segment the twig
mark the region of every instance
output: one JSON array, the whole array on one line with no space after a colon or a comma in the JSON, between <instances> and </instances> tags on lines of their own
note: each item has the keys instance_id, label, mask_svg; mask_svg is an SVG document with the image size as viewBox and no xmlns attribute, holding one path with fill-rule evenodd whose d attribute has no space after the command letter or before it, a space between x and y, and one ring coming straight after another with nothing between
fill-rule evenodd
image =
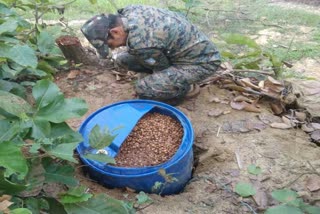
<instances>
[{"instance_id":1,"label":"twig","mask_svg":"<svg viewBox=\"0 0 320 214\"><path fill-rule=\"evenodd\" d=\"M152 205L154 203L152 202L147 205L141 208L138 208L137 211L140 211Z\"/></svg>"},{"instance_id":2,"label":"twig","mask_svg":"<svg viewBox=\"0 0 320 214\"><path fill-rule=\"evenodd\" d=\"M210 10L208 10L206 14L206 18L207 24L210 28L211 24L210 26L209 16Z\"/></svg>"},{"instance_id":3,"label":"twig","mask_svg":"<svg viewBox=\"0 0 320 214\"><path fill-rule=\"evenodd\" d=\"M241 201L241 203L242 205L247 207L253 214L257 214L253 208L247 203L243 201Z\"/></svg>"},{"instance_id":4,"label":"twig","mask_svg":"<svg viewBox=\"0 0 320 214\"><path fill-rule=\"evenodd\" d=\"M232 71L237 72L244 72L257 73L267 75L274 75L274 73L266 71L267 70L260 70L244 69L235 69ZM269 70L272 71L272 69Z\"/></svg>"},{"instance_id":5,"label":"twig","mask_svg":"<svg viewBox=\"0 0 320 214\"><path fill-rule=\"evenodd\" d=\"M240 156L238 150L238 148L235 152L235 154L237 162L239 169L242 169L242 165Z\"/></svg>"},{"instance_id":6,"label":"twig","mask_svg":"<svg viewBox=\"0 0 320 214\"><path fill-rule=\"evenodd\" d=\"M291 40L286 54L284 58L282 59L286 59L289 53L289 52L291 49L295 36L293 36Z\"/></svg>"},{"instance_id":7,"label":"twig","mask_svg":"<svg viewBox=\"0 0 320 214\"><path fill-rule=\"evenodd\" d=\"M315 174L318 174L316 175L320 176L320 174L316 169L310 162L311 161L307 161L308 165L314 170Z\"/></svg>"},{"instance_id":8,"label":"twig","mask_svg":"<svg viewBox=\"0 0 320 214\"><path fill-rule=\"evenodd\" d=\"M99 72L97 73L92 75L87 77L88 78L84 78L82 79L76 81L78 82L87 81L88 82L96 76L97 76L105 72Z\"/></svg>"},{"instance_id":9,"label":"twig","mask_svg":"<svg viewBox=\"0 0 320 214\"><path fill-rule=\"evenodd\" d=\"M265 26L276 27L284 29L283 28L283 27L279 25L275 24L267 24L263 22L261 23Z\"/></svg>"},{"instance_id":10,"label":"twig","mask_svg":"<svg viewBox=\"0 0 320 214\"><path fill-rule=\"evenodd\" d=\"M293 180L283 186L282 187L282 188L286 188L290 186L303 176L311 173L303 173L298 176Z\"/></svg>"},{"instance_id":11,"label":"twig","mask_svg":"<svg viewBox=\"0 0 320 214\"><path fill-rule=\"evenodd\" d=\"M218 138L221 128L221 124L218 129L217 135L216 135Z\"/></svg>"},{"instance_id":12,"label":"twig","mask_svg":"<svg viewBox=\"0 0 320 214\"><path fill-rule=\"evenodd\" d=\"M219 181L220 180L213 179L216 183L220 184L227 192L234 194L234 192L228 187L224 184ZM253 214L257 214L253 208L248 204L245 202L241 201L241 203L240 201L241 205L246 206Z\"/></svg>"}]
</instances>

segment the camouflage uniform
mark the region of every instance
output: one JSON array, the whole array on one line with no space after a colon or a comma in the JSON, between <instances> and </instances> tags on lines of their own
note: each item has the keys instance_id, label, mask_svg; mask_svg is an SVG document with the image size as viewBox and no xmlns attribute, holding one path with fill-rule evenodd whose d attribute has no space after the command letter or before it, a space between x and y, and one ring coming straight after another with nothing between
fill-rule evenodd
<instances>
[{"instance_id":1,"label":"camouflage uniform","mask_svg":"<svg viewBox=\"0 0 320 214\"><path fill-rule=\"evenodd\" d=\"M190 88L190 84L196 83L212 75L217 69L220 64L220 56L214 44L201 32L184 17L177 13L163 9L146 6L136 5L127 7L118 11L122 19L125 29L128 33L127 45L128 51L118 56L117 60L118 64L131 70L139 72L153 73L138 80L136 84L136 91L140 98L163 100L184 97Z\"/></svg>"}]
</instances>

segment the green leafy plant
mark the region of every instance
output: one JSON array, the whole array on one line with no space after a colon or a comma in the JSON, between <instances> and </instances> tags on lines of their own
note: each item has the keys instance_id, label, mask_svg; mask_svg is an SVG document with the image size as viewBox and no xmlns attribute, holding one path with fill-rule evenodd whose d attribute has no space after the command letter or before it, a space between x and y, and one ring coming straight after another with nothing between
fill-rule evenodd
<instances>
[{"instance_id":1,"label":"green leafy plant","mask_svg":"<svg viewBox=\"0 0 320 214\"><path fill-rule=\"evenodd\" d=\"M280 189L282 190L277 190L273 191L271 195L276 201L280 202L280 205L270 208L266 211L266 214L280 214L284 213L297 214L304 214L302 213L313 214L320 213L320 207L311 206L303 202L303 201L296 192L288 189Z\"/></svg>"},{"instance_id":2,"label":"green leafy plant","mask_svg":"<svg viewBox=\"0 0 320 214\"><path fill-rule=\"evenodd\" d=\"M82 156L88 159L95 160L100 162L109 163L115 164L115 160L113 157L109 156L105 148L109 146L113 141L117 135L112 135L112 132L122 127L120 127L110 132L108 128L106 126L104 130L101 130L99 125L95 125L92 129L89 135L89 147L84 155ZM92 152L96 152L97 153L92 153Z\"/></svg>"},{"instance_id":3,"label":"green leafy plant","mask_svg":"<svg viewBox=\"0 0 320 214\"><path fill-rule=\"evenodd\" d=\"M236 185L235 190L235 192L241 196L244 197L248 197L256 194L256 191L252 185L248 183L240 182Z\"/></svg>"},{"instance_id":4,"label":"green leafy plant","mask_svg":"<svg viewBox=\"0 0 320 214\"><path fill-rule=\"evenodd\" d=\"M138 195L136 195L137 202L139 205L147 203L151 203L152 201L152 199L145 193L141 191Z\"/></svg>"},{"instance_id":5,"label":"green leafy plant","mask_svg":"<svg viewBox=\"0 0 320 214\"><path fill-rule=\"evenodd\" d=\"M11 9L4 4L0 3L0 9L1 13L0 20L0 79L2 80L2 84L7 84L13 82L20 82L40 79L43 78L52 78L52 75L57 71L56 68L62 65L66 62L59 49L55 44L55 40L51 34L39 25L34 26L24 19ZM24 4L19 1L7 1L11 3L15 2L15 6L19 5L23 8Z\"/></svg>"},{"instance_id":6,"label":"green leafy plant","mask_svg":"<svg viewBox=\"0 0 320 214\"><path fill-rule=\"evenodd\" d=\"M227 47L225 47L225 50L221 52L221 54L225 60L229 60L233 65L233 69L252 69L257 70L272 69L277 77L282 74L283 70L282 64L281 60L277 58L277 56L270 53L264 50L252 39L247 36L242 35L238 34L223 34L222 39L227 43Z\"/></svg>"},{"instance_id":7,"label":"green leafy plant","mask_svg":"<svg viewBox=\"0 0 320 214\"><path fill-rule=\"evenodd\" d=\"M75 177L75 166L78 162L74 155L74 149L82 140L82 136L77 132L71 129L65 121L83 116L87 111L87 105L84 100L77 98L66 98L55 83L50 80L55 73L65 61L54 41L53 37L45 27L37 21L34 25L25 20L14 11L14 7L29 11L34 10L36 17L41 18L47 11L59 9L49 6L54 1L44 0L34 0L20 1L6 0L5 4L0 2L0 131L0 189L1 201L0 213L57 213L61 214L68 213L129 213L133 210L123 202L102 194L94 196L87 192L87 188L79 186L79 182ZM61 193L57 197L49 191L59 188Z\"/></svg>"},{"instance_id":8,"label":"green leafy plant","mask_svg":"<svg viewBox=\"0 0 320 214\"><path fill-rule=\"evenodd\" d=\"M253 164L249 165L247 169L249 173L255 175L259 175L262 171L262 169L260 167Z\"/></svg>"},{"instance_id":9,"label":"green leafy plant","mask_svg":"<svg viewBox=\"0 0 320 214\"><path fill-rule=\"evenodd\" d=\"M164 182L156 181L153 186L152 189L153 192L158 193L161 195L164 189L167 185L171 183L178 182L178 179L172 175L176 174L174 173L167 173L164 168L163 170L162 168L158 170L158 174L164 179Z\"/></svg>"}]
</instances>

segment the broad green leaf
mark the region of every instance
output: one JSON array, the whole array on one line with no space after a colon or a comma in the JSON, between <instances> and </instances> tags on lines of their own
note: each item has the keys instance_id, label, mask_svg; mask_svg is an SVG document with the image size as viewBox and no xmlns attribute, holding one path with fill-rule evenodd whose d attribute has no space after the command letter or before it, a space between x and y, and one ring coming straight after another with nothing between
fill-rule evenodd
<instances>
[{"instance_id":1,"label":"broad green leaf","mask_svg":"<svg viewBox=\"0 0 320 214\"><path fill-rule=\"evenodd\" d=\"M281 190L277 190L273 191L271 195L272 195L273 198L278 201L284 203L289 203L296 200L298 197L298 196L297 192L287 189L283 189Z\"/></svg>"},{"instance_id":2,"label":"broad green leaf","mask_svg":"<svg viewBox=\"0 0 320 214\"><path fill-rule=\"evenodd\" d=\"M114 164L116 163L114 158L110 156L103 154L86 154L81 157L83 157L87 159L98 161L104 163L109 163Z\"/></svg>"},{"instance_id":3,"label":"broad green leaf","mask_svg":"<svg viewBox=\"0 0 320 214\"><path fill-rule=\"evenodd\" d=\"M26 189L28 187L25 185L14 183L6 179L4 175L4 170L0 170L0 195L4 194L8 194L13 195L18 193Z\"/></svg>"},{"instance_id":4,"label":"broad green leaf","mask_svg":"<svg viewBox=\"0 0 320 214\"><path fill-rule=\"evenodd\" d=\"M93 195L89 193L83 193L83 195L79 196L65 195L65 196L61 198L61 202L64 203L78 203L88 201Z\"/></svg>"},{"instance_id":5,"label":"broad green leaf","mask_svg":"<svg viewBox=\"0 0 320 214\"><path fill-rule=\"evenodd\" d=\"M38 62L38 66L37 69L39 69L47 73L54 74L56 71L54 67L53 67L47 62L43 60L41 60Z\"/></svg>"},{"instance_id":6,"label":"broad green leaf","mask_svg":"<svg viewBox=\"0 0 320 214\"><path fill-rule=\"evenodd\" d=\"M36 139L44 138L48 136L50 133L50 123L47 121L43 120L39 120L35 119L32 124L32 134L31 136Z\"/></svg>"},{"instance_id":7,"label":"broad green leaf","mask_svg":"<svg viewBox=\"0 0 320 214\"><path fill-rule=\"evenodd\" d=\"M33 75L37 77L42 77L39 79L49 79L53 76L51 74L44 71L40 69L28 67L29 68L25 68L19 75L27 75L25 76Z\"/></svg>"},{"instance_id":8,"label":"broad green leaf","mask_svg":"<svg viewBox=\"0 0 320 214\"><path fill-rule=\"evenodd\" d=\"M11 93L4 91L0 91L0 108L11 114L21 118L25 117L26 114L31 112L32 111L32 107L22 98Z\"/></svg>"},{"instance_id":9,"label":"broad green leaf","mask_svg":"<svg viewBox=\"0 0 320 214\"><path fill-rule=\"evenodd\" d=\"M42 165L41 160L40 158L35 158L30 161L30 168L28 173L25 179L24 178L25 181L28 185L27 189L22 192L19 193L19 196L25 198L30 197L34 197L39 195L39 194L42 190L44 184L45 178L44 173L45 171Z\"/></svg>"},{"instance_id":10,"label":"broad green leaf","mask_svg":"<svg viewBox=\"0 0 320 214\"><path fill-rule=\"evenodd\" d=\"M240 195L240 196L245 197L251 196L256 194L256 190L254 188L251 184L247 183L246 183L241 182L237 184L235 188L235 192Z\"/></svg>"},{"instance_id":11,"label":"broad green leaf","mask_svg":"<svg viewBox=\"0 0 320 214\"><path fill-rule=\"evenodd\" d=\"M26 208L28 208L32 213L33 214L38 214L43 213L44 210L48 210L49 209L49 205L47 201L45 199L41 198L39 199L31 197L28 197L25 201Z\"/></svg>"},{"instance_id":12,"label":"broad green leaf","mask_svg":"<svg viewBox=\"0 0 320 214\"><path fill-rule=\"evenodd\" d=\"M18 121L14 122L12 122L8 120L0 120L0 134L1 132L0 139L0 143L4 141L8 141L13 139L20 131L20 123Z\"/></svg>"},{"instance_id":13,"label":"broad green leaf","mask_svg":"<svg viewBox=\"0 0 320 214\"><path fill-rule=\"evenodd\" d=\"M66 210L68 213L87 214L102 214L106 213L119 214L129 214L129 212L127 208L124 204L124 203L120 201L107 196L102 194L100 194L95 197L91 198L86 202L79 203L65 204L64 206Z\"/></svg>"},{"instance_id":14,"label":"broad green leaf","mask_svg":"<svg viewBox=\"0 0 320 214\"><path fill-rule=\"evenodd\" d=\"M65 193L61 194L60 200L63 204L74 203L78 203L88 201L93 195L86 192L87 187L82 186L72 189Z\"/></svg>"},{"instance_id":15,"label":"broad green leaf","mask_svg":"<svg viewBox=\"0 0 320 214\"><path fill-rule=\"evenodd\" d=\"M16 145L15 144L8 141L7 141L0 143L0 166L1 166L7 169L12 172L17 173L21 176L24 177L28 172L28 168L27 163L21 151L21 148Z\"/></svg>"},{"instance_id":16,"label":"broad green leaf","mask_svg":"<svg viewBox=\"0 0 320 214\"><path fill-rule=\"evenodd\" d=\"M35 97L37 107L38 109L43 108L54 102L56 100L63 96L63 95L57 85L52 82L48 80L39 80L33 88L32 92L34 99Z\"/></svg>"},{"instance_id":17,"label":"broad green leaf","mask_svg":"<svg viewBox=\"0 0 320 214\"><path fill-rule=\"evenodd\" d=\"M89 137L89 143L92 148L97 149L102 149L110 145L116 136L117 135L111 135L111 134L108 129L108 127L106 127L104 131L100 129L99 125L95 125L91 131Z\"/></svg>"},{"instance_id":18,"label":"broad green leaf","mask_svg":"<svg viewBox=\"0 0 320 214\"><path fill-rule=\"evenodd\" d=\"M303 214L303 212L298 208L286 205L281 205L267 209L268 210L264 213L267 214Z\"/></svg>"},{"instance_id":19,"label":"broad green leaf","mask_svg":"<svg viewBox=\"0 0 320 214\"><path fill-rule=\"evenodd\" d=\"M22 71L20 70L16 70L10 67L9 66L6 62L4 65L3 63L1 67L2 73L2 78L5 79L15 79L15 77Z\"/></svg>"},{"instance_id":20,"label":"broad green leaf","mask_svg":"<svg viewBox=\"0 0 320 214\"><path fill-rule=\"evenodd\" d=\"M7 5L4 3L8 3L6 2L0 2L0 14L5 16L9 16L14 14L14 11L9 9Z\"/></svg>"},{"instance_id":21,"label":"broad green leaf","mask_svg":"<svg viewBox=\"0 0 320 214\"><path fill-rule=\"evenodd\" d=\"M262 169L260 167L253 164L249 165L247 169L250 174L257 175L261 173L262 171Z\"/></svg>"},{"instance_id":22,"label":"broad green leaf","mask_svg":"<svg viewBox=\"0 0 320 214\"><path fill-rule=\"evenodd\" d=\"M28 67L36 68L37 66L37 62L38 60L35 51L27 45L14 45L5 56L10 59L19 64L23 66Z\"/></svg>"},{"instance_id":23,"label":"broad green leaf","mask_svg":"<svg viewBox=\"0 0 320 214\"><path fill-rule=\"evenodd\" d=\"M57 139L58 138L60 143L79 143L83 141L82 135L80 133L75 131L69 127L67 123L63 122L64 123L52 123L51 126L51 132L49 137Z\"/></svg>"},{"instance_id":24,"label":"broad green leaf","mask_svg":"<svg viewBox=\"0 0 320 214\"><path fill-rule=\"evenodd\" d=\"M6 43L18 44L21 42L19 40L15 38L10 36L11 37L4 35L0 35L0 41L2 41Z\"/></svg>"},{"instance_id":25,"label":"broad green leaf","mask_svg":"<svg viewBox=\"0 0 320 214\"><path fill-rule=\"evenodd\" d=\"M49 148L51 149L46 148L47 153L55 157L65 160L76 163L78 163L78 162L73 156L74 152L73 152L76 147L77 147L78 143L62 143L64 144L60 144L53 148Z\"/></svg>"},{"instance_id":26,"label":"broad green leaf","mask_svg":"<svg viewBox=\"0 0 320 214\"><path fill-rule=\"evenodd\" d=\"M60 165L53 162L52 159L48 158L43 160L43 166L45 170L45 174L46 182L53 182L65 184L71 186L75 186L79 183L78 182L75 178L74 180L74 168L70 165Z\"/></svg>"},{"instance_id":27,"label":"broad green leaf","mask_svg":"<svg viewBox=\"0 0 320 214\"><path fill-rule=\"evenodd\" d=\"M67 214L62 204L54 198L45 198L46 200L49 204L49 208L48 213L57 214Z\"/></svg>"},{"instance_id":28,"label":"broad green leaf","mask_svg":"<svg viewBox=\"0 0 320 214\"><path fill-rule=\"evenodd\" d=\"M52 35L45 31L41 31L38 37L37 41L37 45L41 53L45 55L50 53L54 46L55 46L55 42L53 37L52 36Z\"/></svg>"},{"instance_id":29,"label":"broad green leaf","mask_svg":"<svg viewBox=\"0 0 320 214\"><path fill-rule=\"evenodd\" d=\"M79 197L81 197L84 193L85 195L88 188L84 186L80 186L78 187L72 188L65 193L61 195L69 195Z\"/></svg>"},{"instance_id":30,"label":"broad green leaf","mask_svg":"<svg viewBox=\"0 0 320 214\"><path fill-rule=\"evenodd\" d=\"M319 214L320 212L320 207L312 206L308 205L304 205L302 209L308 214Z\"/></svg>"},{"instance_id":31,"label":"broad green leaf","mask_svg":"<svg viewBox=\"0 0 320 214\"><path fill-rule=\"evenodd\" d=\"M0 34L6 33L8 32L10 33L15 32L18 26L17 20L15 19L11 19L13 18L6 20L5 22L0 25Z\"/></svg>"},{"instance_id":32,"label":"broad green leaf","mask_svg":"<svg viewBox=\"0 0 320 214\"><path fill-rule=\"evenodd\" d=\"M26 91L24 87L19 84L16 84L18 83L2 80L0 80L0 90L6 91L16 95L22 98L24 98L26 97L25 93Z\"/></svg>"},{"instance_id":33,"label":"broad green leaf","mask_svg":"<svg viewBox=\"0 0 320 214\"><path fill-rule=\"evenodd\" d=\"M142 204L152 202L152 200L146 193L141 191L141 193L140 191L138 195L136 195L136 196L138 204Z\"/></svg>"},{"instance_id":34,"label":"broad green leaf","mask_svg":"<svg viewBox=\"0 0 320 214\"><path fill-rule=\"evenodd\" d=\"M54 123L60 123L72 118L78 118L82 116L87 112L88 108L86 103L83 99L75 98L68 99L64 99L60 97L60 99L43 108L38 112L37 117L46 120L50 121Z\"/></svg>"},{"instance_id":35,"label":"broad green leaf","mask_svg":"<svg viewBox=\"0 0 320 214\"><path fill-rule=\"evenodd\" d=\"M32 213L29 209L23 208L18 208L16 209L12 210L11 209L10 214L32 214Z\"/></svg>"},{"instance_id":36,"label":"broad green leaf","mask_svg":"<svg viewBox=\"0 0 320 214\"><path fill-rule=\"evenodd\" d=\"M96 4L97 2L97 0L89 0L91 4Z\"/></svg>"}]
</instances>

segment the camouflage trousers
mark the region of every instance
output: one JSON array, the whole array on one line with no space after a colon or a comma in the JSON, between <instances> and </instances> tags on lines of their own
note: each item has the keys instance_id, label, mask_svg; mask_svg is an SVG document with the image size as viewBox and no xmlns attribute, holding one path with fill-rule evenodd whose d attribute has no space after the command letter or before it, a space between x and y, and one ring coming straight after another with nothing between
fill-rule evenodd
<instances>
[{"instance_id":1,"label":"camouflage trousers","mask_svg":"<svg viewBox=\"0 0 320 214\"><path fill-rule=\"evenodd\" d=\"M214 62L206 64L198 65L161 65L162 70L152 69L148 68L140 63L134 56L126 52L123 52L117 56L116 60L115 60L118 65L129 70L141 73L140 77L137 81L135 85L136 92L140 99L149 99L162 101L172 99L179 99L184 97L188 92L190 88L190 85L201 81L214 74L218 68L221 62Z\"/></svg>"}]
</instances>

